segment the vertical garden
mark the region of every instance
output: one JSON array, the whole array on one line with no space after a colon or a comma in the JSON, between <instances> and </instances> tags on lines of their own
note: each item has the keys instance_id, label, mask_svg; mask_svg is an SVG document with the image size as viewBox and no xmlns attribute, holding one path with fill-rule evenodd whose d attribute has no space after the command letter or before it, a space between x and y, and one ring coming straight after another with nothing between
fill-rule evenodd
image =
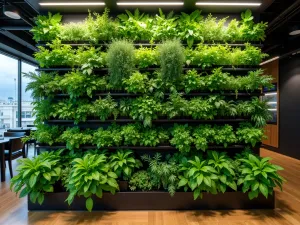
<instances>
[{"instance_id":1,"label":"vertical garden","mask_svg":"<svg viewBox=\"0 0 300 225\"><path fill-rule=\"evenodd\" d=\"M199 12L166 15L160 10L156 16L141 13L137 10L119 15L115 19L110 18L106 9L103 14L92 13L81 23L61 24L62 16L58 14L38 17L32 32L39 48L35 56L40 65L37 73L25 74L32 81L26 88L32 92L38 130L30 137L37 140L42 153L32 159L22 159L18 168L19 174L11 180L11 190L20 193L20 197L29 196L29 209L106 209L177 209L270 207L274 206L273 189L277 186L281 188L284 180L277 172L281 167L271 164L270 159L259 157L259 148L263 135L263 128L270 117L267 103L260 100L262 87L270 87L272 78L259 69L259 64L266 56L260 49L266 27L265 23L254 23L251 11L242 12L240 20L219 19L211 15L203 16Z\"/></svg>"}]
</instances>

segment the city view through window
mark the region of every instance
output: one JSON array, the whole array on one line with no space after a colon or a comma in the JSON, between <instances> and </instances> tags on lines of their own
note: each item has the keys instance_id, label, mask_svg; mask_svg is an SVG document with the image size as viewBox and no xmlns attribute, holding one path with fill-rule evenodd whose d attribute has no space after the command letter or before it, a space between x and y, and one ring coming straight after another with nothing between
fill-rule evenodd
<instances>
[{"instance_id":1,"label":"city view through window","mask_svg":"<svg viewBox=\"0 0 300 225\"><path fill-rule=\"evenodd\" d=\"M18 81L18 60L7 56L0 53L0 60L1 64L0 71L0 125L0 131L4 132L3 131L7 129L18 127ZM34 121L34 118L32 114L33 107L31 103L32 103L31 93L25 91L27 85L29 81L28 79L22 76L22 93L21 104L22 108L21 117L21 126L25 127L28 125L32 125ZM34 72L35 67L24 62L22 62L22 73Z\"/></svg>"}]
</instances>

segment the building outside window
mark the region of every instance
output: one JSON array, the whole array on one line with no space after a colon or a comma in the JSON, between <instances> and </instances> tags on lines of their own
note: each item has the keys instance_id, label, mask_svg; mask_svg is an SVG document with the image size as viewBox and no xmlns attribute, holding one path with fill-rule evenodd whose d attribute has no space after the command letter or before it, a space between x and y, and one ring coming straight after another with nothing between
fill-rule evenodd
<instances>
[{"instance_id":1,"label":"building outside window","mask_svg":"<svg viewBox=\"0 0 300 225\"><path fill-rule=\"evenodd\" d=\"M2 54L0 54L0 60L1 64L0 71L0 81L1 79L0 86L0 131L5 129L12 128L16 127L17 123L17 118L15 117L18 105L17 100L17 96L18 74L18 61L15 59Z\"/></svg>"}]
</instances>

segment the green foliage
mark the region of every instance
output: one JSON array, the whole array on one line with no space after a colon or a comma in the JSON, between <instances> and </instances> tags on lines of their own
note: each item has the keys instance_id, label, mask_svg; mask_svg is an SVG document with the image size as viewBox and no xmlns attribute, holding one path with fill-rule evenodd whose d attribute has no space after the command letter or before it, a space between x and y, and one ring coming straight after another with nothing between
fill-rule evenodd
<instances>
[{"instance_id":1,"label":"green foliage","mask_svg":"<svg viewBox=\"0 0 300 225\"><path fill-rule=\"evenodd\" d=\"M208 165L213 167L217 172L218 180L215 180L216 184L217 190L223 193L225 193L226 190L228 186L229 187L235 191L237 191L236 176L235 169L233 161L227 156L225 152L221 152L221 153L214 151L209 151L208 154Z\"/></svg>"},{"instance_id":2,"label":"green foliage","mask_svg":"<svg viewBox=\"0 0 300 225\"><path fill-rule=\"evenodd\" d=\"M117 104L111 97L109 94L106 98L103 99L102 100L100 96L99 99L94 102L94 105L95 115L100 117L100 119L104 121L105 120L109 118L110 116L114 116L115 120L118 114L117 105Z\"/></svg>"},{"instance_id":3,"label":"green foliage","mask_svg":"<svg viewBox=\"0 0 300 225\"><path fill-rule=\"evenodd\" d=\"M159 13L155 15L154 20L154 22L152 28L152 40L168 40L173 39L173 38L178 36L177 23L177 21L176 21L178 17L173 15L175 14L173 12L172 10L168 15L165 15L161 9L159 7Z\"/></svg>"},{"instance_id":4,"label":"green foliage","mask_svg":"<svg viewBox=\"0 0 300 225\"><path fill-rule=\"evenodd\" d=\"M86 23L84 22L79 23L75 23L71 22L71 23L64 24L61 28L60 31L59 35L58 35L61 40L68 41L81 41L88 40L90 39L89 35L89 31Z\"/></svg>"},{"instance_id":5,"label":"green foliage","mask_svg":"<svg viewBox=\"0 0 300 225\"><path fill-rule=\"evenodd\" d=\"M112 85L117 87L121 85L122 83L123 78L128 78L131 74L132 71L134 67L134 49L133 45L129 42L124 40L119 40L121 41L115 41L110 45L108 50L107 53L107 64L109 69L110 81Z\"/></svg>"},{"instance_id":6,"label":"green foliage","mask_svg":"<svg viewBox=\"0 0 300 225\"><path fill-rule=\"evenodd\" d=\"M192 138L190 126L189 128L187 124L183 125L181 125L175 124L173 129L172 132L173 137L170 141L170 143L176 147L180 152L190 152L192 141L193 143L193 138Z\"/></svg>"},{"instance_id":7,"label":"green foliage","mask_svg":"<svg viewBox=\"0 0 300 225\"><path fill-rule=\"evenodd\" d=\"M130 116L135 120L142 120L145 127L146 126L151 126L152 124L152 120L158 118L158 114L161 110L162 109L162 105L157 100L153 98L148 96L143 96L145 97L140 97L134 100L133 100L130 111Z\"/></svg>"},{"instance_id":8,"label":"green foliage","mask_svg":"<svg viewBox=\"0 0 300 225\"><path fill-rule=\"evenodd\" d=\"M194 119L212 119L217 115L216 106L215 108L214 104L211 104L210 99L203 99L199 97L200 98L192 98L189 103L188 106L188 114Z\"/></svg>"},{"instance_id":9,"label":"green foliage","mask_svg":"<svg viewBox=\"0 0 300 225\"><path fill-rule=\"evenodd\" d=\"M134 72L128 79L124 79L123 81L124 87L125 85L125 90L129 92L130 93L144 93L148 91L147 88L148 83L148 78L146 74L142 74L139 72Z\"/></svg>"},{"instance_id":10,"label":"green foliage","mask_svg":"<svg viewBox=\"0 0 300 225\"><path fill-rule=\"evenodd\" d=\"M235 143L237 140L234 132L232 126L225 124L227 125L221 126L216 126L215 124L214 131L215 129L215 134L213 139L215 143L219 145L219 144L223 144L225 148L229 146L228 145Z\"/></svg>"},{"instance_id":11,"label":"green foliage","mask_svg":"<svg viewBox=\"0 0 300 225\"><path fill-rule=\"evenodd\" d=\"M216 130L211 127L212 126L207 124L205 125L201 125L195 128L193 133L194 141L195 146L197 150L201 150L204 151L208 148L208 144L213 142L213 138L214 138L216 134Z\"/></svg>"},{"instance_id":12,"label":"green foliage","mask_svg":"<svg viewBox=\"0 0 300 225\"><path fill-rule=\"evenodd\" d=\"M261 142L264 137L264 130L260 128L253 127L250 123L241 123L239 127L236 132L237 139L241 142L243 142L247 144L251 144L252 147L255 147L257 143Z\"/></svg>"},{"instance_id":13,"label":"green foliage","mask_svg":"<svg viewBox=\"0 0 300 225\"><path fill-rule=\"evenodd\" d=\"M61 166L59 161L59 157L60 151L54 152L45 152L32 159L26 158L18 160L19 166L17 167L18 175L14 176L11 180L10 189L17 193L21 192L19 196L21 198L29 195L31 202L36 203L36 201L41 205L43 202L45 193L53 192L54 188L53 186L59 179L61 175Z\"/></svg>"},{"instance_id":14,"label":"green foliage","mask_svg":"<svg viewBox=\"0 0 300 225\"><path fill-rule=\"evenodd\" d=\"M102 15L99 14L95 12L91 13L90 11L88 17L85 22L87 27L89 36L89 40L94 41L92 42L105 41L109 41L120 36L118 33L118 23L117 21L113 21L109 16L109 9L107 8L106 7Z\"/></svg>"},{"instance_id":15,"label":"green foliage","mask_svg":"<svg viewBox=\"0 0 300 225\"><path fill-rule=\"evenodd\" d=\"M200 90L205 87L206 83L205 85L203 78L202 80L200 76L199 76L196 70L188 70L186 75L184 77L184 82L183 80L185 92L188 94L189 93L192 91L195 91Z\"/></svg>"},{"instance_id":16,"label":"green foliage","mask_svg":"<svg viewBox=\"0 0 300 225\"><path fill-rule=\"evenodd\" d=\"M181 44L178 40L171 40L164 42L158 49L159 53L161 70L162 78L165 81L172 81L176 80L180 78L182 74L185 58L184 53L184 49Z\"/></svg>"},{"instance_id":17,"label":"green foliage","mask_svg":"<svg viewBox=\"0 0 300 225\"><path fill-rule=\"evenodd\" d=\"M135 56L136 64L138 68L145 68L158 65L158 57L159 59L157 48L151 48L141 47L135 50Z\"/></svg>"},{"instance_id":18,"label":"green foliage","mask_svg":"<svg viewBox=\"0 0 300 225\"><path fill-rule=\"evenodd\" d=\"M46 45L50 48L44 48L46 47L39 46L39 51L35 53L34 54L35 58L39 63L40 67L45 67L45 68L49 67L62 66L68 66L72 67L74 66L76 61L75 58L75 50L69 45L62 44L60 40L58 39L51 41L53 42Z\"/></svg>"},{"instance_id":19,"label":"green foliage","mask_svg":"<svg viewBox=\"0 0 300 225\"><path fill-rule=\"evenodd\" d=\"M81 69L83 74L87 75L91 75L92 74L94 69L97 68L103 67L105 64L105 58L104 54L100 51L100 48L88 47L79 47L76 51L76 65L80 66Z\"/></svg>"},{"instance_id":20,"label":"green foliage","mask_svg":"<svg viewBox=\"0 0 300 225\"><path fill-rule=\"evenodd\" d=\"M143 14L145 13L140 13L138 9L136 9L133 14L130 11L126 10L126 14L117 15L120 20L119 33L120 37L130 37L131 40L150 40L151 38L151 34L152 20L149 19L149 15Z\"/></svg>"},{"instance_id":21,"label":"green foliage","mask_svg":"<svg viewBox=\"0 0 300 225\"><path fill-rule=\"evenodd\" d=\"M136 168L141 168L142 164L140 160L134 158L133 151L129 150L117 150L116 152L111 154L109 158L112 170L117 174L118 178L122 178L124 180L128 180L131 178L132 174Z\"/></svg>"},{"instance_id":22,"label":"green foliage","mask_svg":"<svg viewBox=\"0 0 300 225\"><path fill-rule=\"evenodd\" d=\"M143 146L150 146L154 147L160 144L169 139L169 135L167 131L163 129L146 128L141 132L140 137L140 144Z\"/></svg>"},{"instance_id":23,"label":"green foliage","mask_svg":"<svg viewBox=\"0 0 300 225\"><path fill-rule=\"evenodd\" d=\"M104 90L106 87L106 80L102 78L98 78L97 76L87 76L77 70L66 74L62 79L59 84L62 90L66 90L66 93L70 95L70 98L77 98L81 96L86 96L86 95L91 98L92 98L94 90L95 91Z\"/></svg>"},{"instance_id":24,"label":"green foliage","mask_svg":"<svg viewBox=\"0 0 300 225\"><path fill-rule=\"evenodd\" d=\"M32 28L30 32L33 33L33 39L36 41L49 41L55 39L60 31L61 27L61 22L62 16L58 13L53 15L49 12L48 11L48 16L38 15L35 19L36 27Z\"/></svg>"},{"instance_id":25,"label":"green foliage","mask_svg":"<svg viewBox=\"0 0 300 225\"><path fill-rule=\"evenodd\" d=\"M217 186L216 182L219 180L217 175L218 173L215 168L209 165L207 160L200 159L197 155L196 157L195 155L194 160L188 160L187 163L181 163L180 167L180 171L182 171L182 175L180 176L180 180L178 184L179 187L184 187L185 191L187 191L189 187L194 193L194 199L197 199L198 197L202 198L202 193L203 191L207 191L213 194L217 194Z\"/></svg>"},{"instance_id":26,"label":"green foliage","mask_svg":"<svg viewBox=\"0 0 300 225\"><path fill-rule=\"evenodd\" d=\"M126 145L136 145L139 141L141 136L140 131L140 124L127 124L129 125L122 126L121 129L121 134L123 137L125 146Z\"/></svg>"},{"instance_id":27,"label":"green foliage","mask_svg":"<svg viewBox=\"0 0 300 225\"><path fill-rule=\"evenodd\" d=\"M273 195L273 188L277 186L282 189L282 185L284 180L276 171L284 169L279 166L273 165L269 162L271 158L262 158L249 154L248 158L243 158L239 160L242 163L239 167L239 174L238 185L242 185L242 190L244 193L248 192L249 199L252 199L258 197L258 193L262 193L267 199L268 195Z\"/></svg>"},{"instance_id":28,"label":"green foliage","mask_svg":"<svg viewBox=\"0 0 300 225\"><path fill-rule=\"evenodd\" d=\"M148 173L150 174L153 187L156 187L158 190L162 186L163 189L168 190L171 196L174 196L176 189L177 191L178 178L178 174L179 166L175 160L171 158L171 159L167 161L163 161L161 160L162 156L160 153L156 153L152 158L148 155L146 155L142 156L142 160L148 163L149 165Z\"/></svg>"},{"instance_id":29,"label":"green foliage","mask_svg":"<svg viewBox=\"0 0 300 225\"><path fill-rule=\"evenodd\" d=\"M119 126L114 125L109 127L105 131L102 127L98 128L96 132L94 132L93 137L92 143L97 145L98 148L114 146L118 146L121 144L122 140L122 137Z\"/></svg>"},{"instance_id":30,"label":"green foliage","mask_svg":"<svg viewBox=\"0 0 300 225\"><path fill-rule=\"evenodd\" d=\"M66 142L66 145L67 149L72 150L79 149L80 147L80 145L86 144L91 142L92 138L92 136L90 130L80 131L79 127L75 127L71 128L67 128L60 137L62 141Z\"/></svg>"},{"instance_id":31,"label":"green foliage","mask_svg":"<svg viewBox=\"0 0 300 225\"><path fill-rule=\"evenodd\" d=\"M82 158L77 158L73 160L72 164L73 164L67 184L67 188L70 193L67 199L69 206L73 201L75 196L84 196L86 199L86 207L90 212L93 207L93 203L92 196L95 195L99 198L102 198L103 191L108 191L114 194L119 188L118 184L116 180L117 176L111 169L109 163L107 163L107 157L103 154L92 154L88 153Z\"/></svg>"},{"instance_id":32,"label":"green foliage","mask_svg":"<svg viewBox=\"0 0 300 225\"><path fill-rule=\"evenodd\" d=\"M151 178L147 171L142 170L133 174L129 181L129 187L131 191L135 191L139 190L144 191L150 191L152 188Z\"/></svg>"},{"instance_id":33,"label":"green foliage","mask_svg":"<svg viewBox=\"0 0 300 225\"><path fill-rule=\"evenodd\" d=\"M59 138L62 132L62 128L57 126L51 126L44 124L39 124L37 125L37 129L34 133L33 138L34 139L39 143L47 144L51 146L52 145L55 143L59 143L61 141L60 138Z\"/></svg>"},{"instance_id":34,"label":"green foliage","mask_svg":"<svg viewBox=\"0 0 300 225\"><path fill-rule=\"evenodd\" d=\"M41 72L39 76L38 74L31 72L27 73L23 73L23 77L27 78L27 79L31 80L26 87L25 91L31 91L31 96L32 98L37 100L41 98L41 97L48 96L48 97L53 95L53 93L60 91L62 87L60 87L59 82L60 84L61 77L57 76L56 77L54 73L47 73Z\"/></svg>"},{"instance_id":35,"label":"green foliage","mask_svg":"<svg viewBox=\"0 0 300 225\"><path fill-rule=\"evenodd\" d=\"M167 115L169 119L170 118L184 116L187 114L187 111L189 103L188 100L185 99L181 97L183 95L176 93L170 94L169 101L164 104L163 105L163 114Z\"/></svg>"}]
</instances>

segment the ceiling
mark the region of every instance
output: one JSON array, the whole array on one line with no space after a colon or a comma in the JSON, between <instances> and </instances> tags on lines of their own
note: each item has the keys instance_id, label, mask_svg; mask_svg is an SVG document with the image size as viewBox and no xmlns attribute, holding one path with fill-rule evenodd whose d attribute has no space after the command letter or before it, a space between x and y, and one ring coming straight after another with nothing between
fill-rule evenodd
<instances>
[{"instance_id":1,"label":"ceiling","mask_svg":"<svg viewBox=\"0 0 300 225\"><path fill-rule=\"evenodd\" d=\"M62 14L72 14L74 19L74 14L86 14L88 10L103 12L104 6L91 7L73 6L40 7L39 2L62 2L58 0L6 0L7 4L13 5L19 8L23 18L19 20L14 20L7 17L2 13L2 6L4 1L0 0L0 50L10 52L14 54L22 54L28 60L34 62L32 55L36 49L35 44L29 31L34 23L34 18L39 14L44 14L49 11L54 12L59 12ZM266 41L264 50L271 54L282 54L296 44L291 44L287 46L286 42L289 41L300 45L299 36L295 37L289 37L289 27L300 22L300 0L251 0L251 2L262 2L262 6L250 8L256 13L258 19L269 22L268 37ZM245 7L229 6L222 6L196 7L194 3L204 1L204 0L184 0L184 6L161 7L165 11L180 11L191 12L197 8L202 10L203 12L224 13L228 14L239 13L245 9ZM137 6L117 6L116 2L121 0L104 0L106 6L110 8L112 14L116 14L125 10L123 9L135 9ZM143 11L151 13L157 12L157 7L138 7ZM249 0L230 0L230 2L249 2ZM220 0L205 0L211 2L224 2ZM180 0L165 0L162 2L175 1L182 1ZM72 0L72 2L78 2L81 0ZM88 0L88 2L94 2L97 0ZM147 0L138 0L141 2ZM128 0L122 0L123 1L130 1ZM66 0L65 2L71 2Z\"/></svg>"}]
</instances>

